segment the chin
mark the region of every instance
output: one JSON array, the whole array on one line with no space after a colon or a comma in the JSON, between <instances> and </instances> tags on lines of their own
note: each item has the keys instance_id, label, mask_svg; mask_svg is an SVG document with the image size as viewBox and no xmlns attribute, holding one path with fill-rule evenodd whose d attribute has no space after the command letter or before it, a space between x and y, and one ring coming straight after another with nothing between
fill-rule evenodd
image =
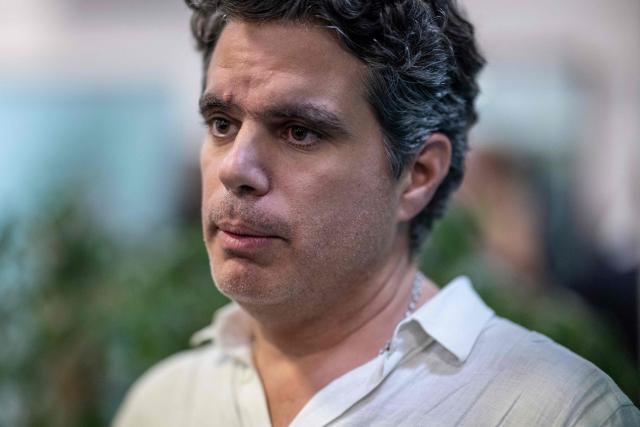
<instances>
[{"instance_id":1,"label":"chin","mask_svg":"<svg viewBox=\"0 0 640 427\"><path fill-rule=\"evenodd\" d=\"M275 279L269 275L269 273L262 268L246 260L240 259L230 259L223 262L219 265L211 264L213 280L216 286L221 293L239 304L262 305L271 305L285 302L287 291L281 279ZM279 285L274 288L273 284Z\"/></svg>"}]
</instances>

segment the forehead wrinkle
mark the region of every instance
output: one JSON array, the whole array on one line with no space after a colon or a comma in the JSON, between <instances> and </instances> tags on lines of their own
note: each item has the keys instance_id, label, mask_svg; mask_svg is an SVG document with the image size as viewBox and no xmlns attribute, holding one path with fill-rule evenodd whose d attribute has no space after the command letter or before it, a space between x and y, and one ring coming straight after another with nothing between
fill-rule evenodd
<instances>
[{"instance_id":1,"label":"forehead wrinkle","mask_svg":"<svg viewBox=\"0 0 640 427\"><path fill-rule=\"evenodd\" d=\"M367 85L369 74L367 65L344 47L335 32L323 26L304 22L252 22L232 17L222 32L216 45L207 71L210 83L216 70L221 73L220 77L228 81L245 85L249 88L270 83L274 76L289 76L298 80L305 77L327 81L331 81L336 77L348 76L351 81L349 91L358 92L365 100L369 97ZM281 44L282 40L292 39L290 43ZM336 64L328 68L327 64Z\"/></svg>"}]
</instances>

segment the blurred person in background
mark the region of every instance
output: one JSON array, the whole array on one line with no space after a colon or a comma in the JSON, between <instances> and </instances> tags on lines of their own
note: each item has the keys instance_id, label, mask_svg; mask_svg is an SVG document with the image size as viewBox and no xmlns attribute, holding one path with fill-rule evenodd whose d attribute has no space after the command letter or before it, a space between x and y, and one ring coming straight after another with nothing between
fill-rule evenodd
<instances>
[{"instance_id":1,"label":"blurred person in background","mask_svg":"<svg viewBox=\"0 0 640 427\"><path fill-rule=\"evenodd\" d=\"M502 277L512 277L520 291L531 294L548 294L571 305L588 303L595 308L609 326L615 328L624 344L624 352L637 359L637 290L638 266L633 259L633 245L629 245L630 253L618 258L598 245L594 235L594 229L587 226L584 210L577 206L576 189L550 182L546 175L548 167L545 162L525 153L486 144L471 152L467 159L465 181L459 193L463 206L471 211L482 234L480 252L484 254L486 263L499 270ZM620 261L628 263L620 269ZM583 303L576 295L584 296Z\"/></svg>"},{"instance_id":2,"label":"blurred person in background","mask_svg":"<svg viewBox=\"0 0 640 427\"><path fill-rule=\"evenodd\" d=\"M543 336L500 318L478 297L466 276L455 279L441 289L417 270L416 256L435 219L441 217L448 197L462 180L467 134L476 117L473 103L478 91L476 77L484 62L475 45L472 27L452 1L345 2L313 1L271 2L188 1L193 10L192 29L204 58L204 85L200 108L209 129L201 153L203 231L214 282L234 302L217 313L211 326L194 335L194 343L204 345L162 361L133 386L115 420L115 426L248 425L552 425L640 425L640 413L610 378L590 363ZM535 277L525 253L514 256Z\"/></svg>"}]
</instances>

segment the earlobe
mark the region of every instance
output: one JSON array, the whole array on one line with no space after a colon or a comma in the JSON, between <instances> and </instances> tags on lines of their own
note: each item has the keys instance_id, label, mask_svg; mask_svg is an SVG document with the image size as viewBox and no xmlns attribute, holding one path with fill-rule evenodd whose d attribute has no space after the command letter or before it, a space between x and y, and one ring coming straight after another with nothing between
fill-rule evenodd
<instances>
[{"instance_id":1,"label":"earlobe","mask_svg":"<svg viewBox=\"0 0 640 427\"><path fill-rule=\"evenodd\" d=\"M405 172L403 183L404 190L401 195L398 214L399 222L409 221L425 208L433 197L438 187L447 175L451 161L451 143L448 137L441 133L434 133L428 137L421 150Z\"/></svg>"}]
</instances>

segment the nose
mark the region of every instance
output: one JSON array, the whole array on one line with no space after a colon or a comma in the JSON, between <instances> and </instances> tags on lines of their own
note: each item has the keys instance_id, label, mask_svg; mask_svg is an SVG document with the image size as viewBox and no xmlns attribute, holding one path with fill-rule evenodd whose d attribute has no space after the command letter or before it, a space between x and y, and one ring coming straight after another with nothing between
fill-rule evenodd
<instances>
[{"instance_id":1,"label":"nose","mask_svg":"<svg viewBox=\"0 0 640 427\"><path fill-rule=\"evenodd\" d=\"M260 196L266 194L269 190L269 179L265 169L265 156L261 151L265 150L264 144L260 144L261 137L259 131L249 125L245 124L241 128L223 158L219 170L219 179L228 191L232 192L239 196L247 195Z\"/></svg>"}]
</instances>

